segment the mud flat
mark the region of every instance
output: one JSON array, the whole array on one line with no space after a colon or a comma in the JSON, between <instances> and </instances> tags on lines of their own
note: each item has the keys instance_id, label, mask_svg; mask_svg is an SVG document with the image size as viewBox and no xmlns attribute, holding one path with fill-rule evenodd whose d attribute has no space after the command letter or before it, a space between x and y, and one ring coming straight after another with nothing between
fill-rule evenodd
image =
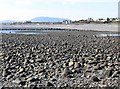
<instances>
[{"instance_id":1,"label":"mud flat","mask_svg":"<svg viewBox=\"0 0 120 89\"><path fill-rule=\"evenodd\" d=\"M0 54L1 60L0 58L1 64L0 63L1 73L1 78L3 85L1 86L6 87L21 87L19 86L26 87L73 87L116 87L120 86L120 51L119 47L120 47L119 41L120 37L119 36L115 37L113 36L97 37L96 34L106 34L105 32L89 31L67 31L65 32L57 32L55 33L53 32L45 34L26 34L28 35L20 34L2 34L2 45L1 43L2 48Z\"/></svg>"}]
</instances>

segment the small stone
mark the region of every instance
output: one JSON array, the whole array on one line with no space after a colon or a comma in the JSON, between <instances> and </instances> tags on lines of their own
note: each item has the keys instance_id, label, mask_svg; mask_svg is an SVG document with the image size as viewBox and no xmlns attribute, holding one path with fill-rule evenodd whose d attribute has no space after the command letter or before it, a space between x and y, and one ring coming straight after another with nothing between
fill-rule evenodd
<instances>
[{"instance_id":1,"label":"small stone","mask_svg":"<svg viewBox=\"0 0 120 89\"><path fill-rule=\"evenodd\" d=\"M74 68L79 68L81 66L80 63L76 62L74 64Z\"/></svg>"},{"instance_id":2,"label":"small stone","mask_svg":"<svg viewBox=\"0 0 120 89\"><path fill-rule=\"evenodd\" d=\"M73 66L74 64L74 62L72 61L69 62L69 67Z\"/></svg>"},{"instance_id":3,"label":"small stone","mask_svg":"<svg viewBox=\"0 0 120 89\"><path fill-rule=\"evenodd\" d=\"M3 56L3 54L4 53L0 52L0 56Z\"/></svg>"},{"instance_id":4,"label":"small stone","mask_svg":"<svg viewBox=\"0 0 120 89\"><path fill-rule=\"evenodd\" d=\"M21 81L19 84L23 86L24 85L26 84L26 81Z\"/></svg>"},{"instance_id":5,"label":"small stone","mask_svg":"<svg viewBox=\"0 0 120 89\"><path fill-rule=\"evenodd\" d=\"M87 63L92 64L97 64L97 62L93 60L89 60L89 62Z\"/></svg>"},{"instance_id":6,"label":"small stone","mask_svg":"<svg viewBox=\"0 0 120 89\"><path fill-rule=\"evenodd\" d=\"M38 62L43 63L44 61L44 60L39 58L34 60L36 60L36 62Z\"/></svg>"},{"instance_id":7,"label":"small stone","mask_svg":"<svg viewBox=\"0 0 120 89\"><path fill-rule=\"evenodd\" d=\"M49 80L53 81L57 81L57 79L56 78L52 78Z\"/></svg>"},{"instance_id":8,"label":"small stone","mask_svg":"<svg viewBox=\"0 0 120 89\"><path fill-rule=\"evenodd\" d=\"M11 61L10 60L12 57L13 56L8 56L4 59L7 61Z\"/></svg>"},{"instance_id":9,"label":"small stone","mask_svg":"<svg viewBox=\"0 0 120 89\"><path fill-rule=\"evenodd\" d=\"M98 77L94 76L93 75L92 80L95 82L99 82L100 80Z\"/></svg>"},{"instance_id":10,"label":"small stone","mask_svg":"<svg viewBox=\"0 0 120 89\"><path fill-rule=\"evenodd\" d=\"M114 72L110 69L111 70L107 70L105 74L106 74L107 77L111 77L113 73Z\"/></svg>"},{"instance_id":11,"label":"small stone","mask_svg":"<svg viewBox=\"0 0 120 89\"><path fill-rule=\"evenodd\" d=\"M99 87L103 88L107 87L107 85L99 84Z\"/></svg>"},{"instance_id":12,"label":"small stone","mask_svg":"<svg viewBox=\"0 0 120 89\"><path fill-rule=\"evenodd\" d=\"M112 75L112 77L116 77L118 73L118 71L115 71Z\"/></svg>"},{"instance_id":13,"label":"small stone","mask_svg":"<svg viewBox=\"0 0 120 89\"><path fill-rule=\"evenodd\" d=\"M63 66L64 69L66 67L66 63L64 63Z\"/></svg>"},{"instance_id":14,"label":"small stone","mask_svg":"<svg viewBox=\"0 0 120 89\"><path fill-rule=\"evenodd\" d=\"M48 81L46 84L46 86L54 86L54 84Z\"/></svg>"},{"instance_id":15,"label":"small stone","mask_svg":"<svg viewBox=\"0 0 120 89\"><path fill-rule=\"evenodd\" d=\"M65 68L62 73L63 78L64 77L67 77L69 72L69 68Z\"/></svg>"},{"instance_id":16,"label":"small stone","mask_svg":"<svg viewBox=\"0 0 120 89\"><path fill-rule=\"evenodd\" d=\"M13 75L9 75L5 78L8 80L13 77Z\"/></svg>"},{"instance_id":17,"label":"small stone","mask_svg":"<svg viewBox=\"0 0 120 89\"><path fill-rule=\"evenodd\" d=\"M21 80L19 80L18 78L12 81L13 83L20 84Z\"/></svg>"},{"instance_id":18,"label":"small stone","mask_svg":"<svg viewBox=\"0 0 120 89\"><path fill-rule=\"evenodd\" d=\"M21 73L25 70L23 68L20 68L19 73Z\"/></svg>"},{"instance_id":19,"label":"small stone","mask_svg":"<svg viewBox=\"0 0 120 89\"><path fill-rule=\"evenodd\" d=\"M7 76L7 74L5 70L4 69L2 75L3 77Z\"/></svg>"}]
</instances>

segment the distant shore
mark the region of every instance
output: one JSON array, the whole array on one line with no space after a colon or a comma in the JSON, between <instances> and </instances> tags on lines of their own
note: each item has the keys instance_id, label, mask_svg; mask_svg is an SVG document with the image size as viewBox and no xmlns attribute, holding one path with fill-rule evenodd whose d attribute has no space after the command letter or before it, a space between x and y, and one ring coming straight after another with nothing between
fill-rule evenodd
<instances>
[{"instance_id":1,"label":"distant shore","mask_svg":"<svg viewBox=\"0 0 120 89\"><path fill-rule=\"evenodd\" d=\"M56 29L54 28L59 29L74 29L83 30L87 30L102 31L106 31L119 32L118 26L119 28L118 24L33 24L31 25L0 25L1 28L3 29L7 29L12 28L10 29L15 28L17 29L20 28L34 29L47 28L53 28Z\"/></svg>"}]
</instances>

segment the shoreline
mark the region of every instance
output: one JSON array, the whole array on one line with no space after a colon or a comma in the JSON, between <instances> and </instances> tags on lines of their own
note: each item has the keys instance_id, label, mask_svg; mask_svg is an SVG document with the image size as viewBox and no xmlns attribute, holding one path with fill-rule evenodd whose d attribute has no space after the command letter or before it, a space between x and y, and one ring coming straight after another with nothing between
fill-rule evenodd
<instances>
[{"instance_id":1,"label":"shoreline","mask_svg":"<svg viewBox=\"0 0 120 89\"><path fill-rule=\"evenodd\" d=\"M63 24L41 24L37 25L0 25L1 29L64 29L79 30L85 30L89 31L88 30L96 31L100 31L115 32L119 32L119 28L118 24L81 24L77 25L73 24L65 24L67 25Z\"/></svg>"}]
</instances>

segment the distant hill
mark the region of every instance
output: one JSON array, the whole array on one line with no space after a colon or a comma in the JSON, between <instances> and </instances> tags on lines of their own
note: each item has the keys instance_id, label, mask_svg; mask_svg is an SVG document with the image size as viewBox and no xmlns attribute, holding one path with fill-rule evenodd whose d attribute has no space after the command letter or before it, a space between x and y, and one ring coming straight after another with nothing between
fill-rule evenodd
<instances>
[{"instance_id":1,"label":"distant hill","mask_svg":"<svg viewBox=\"0 0 120 89\"><path fill-rule=\"evenodd\" d=\"M17 21L14 20L2 20L4 21L0 21L0 23L12 23Z\"/></svg>"},{"instance_id":2,"label":"distant hill","mask_svg":"<svg viewBox=\"0 0 120 89\"><path fill-rule=\"evenodd\" d=\"M32 19L29 21L34 22L63 22L63 20L69 20L65 18L61 18L49 17L37 17Z\"/></svg>"}]
</instances>

